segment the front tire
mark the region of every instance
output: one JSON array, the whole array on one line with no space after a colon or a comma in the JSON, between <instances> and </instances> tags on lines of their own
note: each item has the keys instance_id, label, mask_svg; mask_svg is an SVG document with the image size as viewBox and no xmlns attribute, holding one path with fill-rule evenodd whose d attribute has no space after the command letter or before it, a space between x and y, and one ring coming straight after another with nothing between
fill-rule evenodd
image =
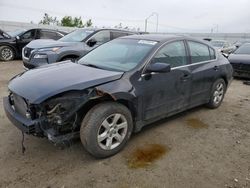
<instances>
[{"instance_id":1,"label":"front tire","mask_svg":"<svg viewBox=\"0 0 250 188\"><path fill-rule=\"evenodd\" d=\"M0 49L0 60L5 61L10 61L14 59L15 57L15 53L14 51L11 47L7 46L1 46Z\"/></svg>"},{"instance_id":2,"label":"front tire","mask_svg":"<svg viewBox=\"0 0 250 188\"><path fill-rule=\"evenodd\" d=\"M129 139L132 133L133 127L133 123L131 114L129 110L123 105L118 103L112 102L106 102L97 105L92 108L85 116L81 125L80 134L81 141L86 150L92 155L97 158L103 158L108 157L114 155L124 148L125 145Z\"/></svg>"},{"instance_id":3,"label":"front tire","mask_svg":"<svg viewBox=\"0 0 250 188\"><path fill-rule=\"evenodd\" d=\"M208 103L207 102L207 107L213 109L218 108L221 104L224 98L225 93L226 89L226 85L224 80L223 79L219 79L215 81L212 87L212 90L210 95L210 99Z\"/></svg>"}]
</instances>

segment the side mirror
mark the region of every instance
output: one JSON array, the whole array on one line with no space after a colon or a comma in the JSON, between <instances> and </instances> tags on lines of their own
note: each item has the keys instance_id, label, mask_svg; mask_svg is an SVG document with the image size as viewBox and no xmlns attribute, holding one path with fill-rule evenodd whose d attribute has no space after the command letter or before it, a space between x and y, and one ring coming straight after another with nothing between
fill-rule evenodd
<instances>
[{"instance_id":1,"label":"side mirror","mask_svg":"<svg viewBox=\"0 0 250 188\"><path fill-rule=\"evenodd\" d=\"M223 53L221 54L226 58L230 57L229 56L229 54Z\"/></svg>"},{"instance_id":2,"label":"side mirror","mask_svg":"<svg viewBox=\"0 0 250 188\"><path fill-rule=\"evenodd\" d=\"M93 47L97 42L93 37L92 39L88 40L87 44L89 47Z\"/></svg>"},{"instance_id":3,"label":"side mirror","mask_svg":"<svg viewBox=\"0 0 250 188\"><path fill-rule=\"evenodd\" d=\"M150 64L147 68L147 73L155 72L158 73L165 73L170 72L171 68L169 64L163 63L157 62L159 63L154 63Z\"/></svg>"}]
</instances>

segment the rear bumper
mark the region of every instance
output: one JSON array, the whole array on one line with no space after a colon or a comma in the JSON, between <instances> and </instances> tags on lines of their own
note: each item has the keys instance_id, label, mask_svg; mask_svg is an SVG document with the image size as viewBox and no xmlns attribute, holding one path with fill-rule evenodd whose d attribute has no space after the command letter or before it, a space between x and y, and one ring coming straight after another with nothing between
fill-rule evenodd
<instances>
[{"instance_id":1,"label":"rear bumper","mask_svg":"<svg viewBox=\"0 0 250 188\"><path fill-rule=\"evenodd\" d=\"M233 76L238 77L243 77L250 78L250 64L236 63L231 63L233 67L234 72L233 75Z\"/></svg>"},{"instance_id":2,"label":"rear bumper","mask_svg":"<svg viewBox=\"0 0 250 188\"><path fill-rule=\"evenodd\" d=\"M5 112L9 120L19 129L23 132L27 134L33 134L41 132L39 125L37 121L28 119L19 114L15 112L10 103L8 97L4 97L3 100L3 104Z\"/></svg>"},{"instance_id":3,"label":"rear bumper","mask_svg":"<svg viewBox=\"0 0 250 188\"><path fill-rule=\"evenodd\" d=\"M249 78L250 78L250 72L240 71L236 71L238 70L234 71L233 76L236 77Z\"/></svg>"}]
</instances>

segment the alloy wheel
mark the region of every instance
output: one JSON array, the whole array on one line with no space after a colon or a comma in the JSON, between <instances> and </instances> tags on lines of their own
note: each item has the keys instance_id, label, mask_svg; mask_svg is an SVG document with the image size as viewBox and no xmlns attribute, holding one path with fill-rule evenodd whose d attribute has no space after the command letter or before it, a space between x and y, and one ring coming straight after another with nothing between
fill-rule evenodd
<instances>
[{"instance_id":1,"label":"alloy wheel","mask_svg":"<svg viewBox=\"0 0 250 188\"><path fill-rule=\"evenodd\" d=\"M2 59L6 61L13 59L14 53L13 55L13 51L9 48L4 48L3 50L2 48L1 55Z\"/></svg>"},{"instance_id":2,"label":"alloy wheel","mask_svg":"<svg viewBox=\"0 0 250 188\"><path fill-rule=\"evenodd\" d=\"M213 96L213 100L216 105L220 103L223 98L224 92L224 87L223 83L218 83L215 89Z\"/></svg>"},{"instance_id":3,"label":"alloy wheel","mask_svg":"<svg viewBox=\"0 0 250 188\"><path fill-rule=\"evenodd\" d=\"M105 150L111 150L119 146L123 141L127 133L128 125L128 123L124 115L117 113L115 113L106 118L102 123L98 131L97 140L100 147Z\"/></svg>"}]
</instances>

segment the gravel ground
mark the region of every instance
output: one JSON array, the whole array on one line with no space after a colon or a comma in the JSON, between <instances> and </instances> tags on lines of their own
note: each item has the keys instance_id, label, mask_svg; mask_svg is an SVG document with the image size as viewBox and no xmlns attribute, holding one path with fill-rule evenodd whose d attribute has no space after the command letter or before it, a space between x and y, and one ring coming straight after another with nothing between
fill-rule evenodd
<instances>
[{"instance_id":1,"label":"gravel ground","mask_svg":"<svg viewBox=\"0 0 250 188\"><path fill-rule=\"evenodd\" d=\"M128 144L122 152L108 159L97 160L88 155L79 141L68 148L62 150L45 139L37 138L30 136L25 137L26 154L21 154L21 132L10 123L4 113L1 99L0 103L0 187L60 187L105 187L109 188L116 187L127 188L131 187L146 188L159 187L178 188L182 187L189 188L199 188L246 187L250 188L250 86L242 84L242 80L234 80L227 93L224 101L220 108L213 110L203 107L199 107L168 119L156 123L145 128L139 134L134 134ZM7 96L7 83L10 78L23 70L20 60L7 63L0 63L0 97Z\"/></svg>"}]
</instances>

